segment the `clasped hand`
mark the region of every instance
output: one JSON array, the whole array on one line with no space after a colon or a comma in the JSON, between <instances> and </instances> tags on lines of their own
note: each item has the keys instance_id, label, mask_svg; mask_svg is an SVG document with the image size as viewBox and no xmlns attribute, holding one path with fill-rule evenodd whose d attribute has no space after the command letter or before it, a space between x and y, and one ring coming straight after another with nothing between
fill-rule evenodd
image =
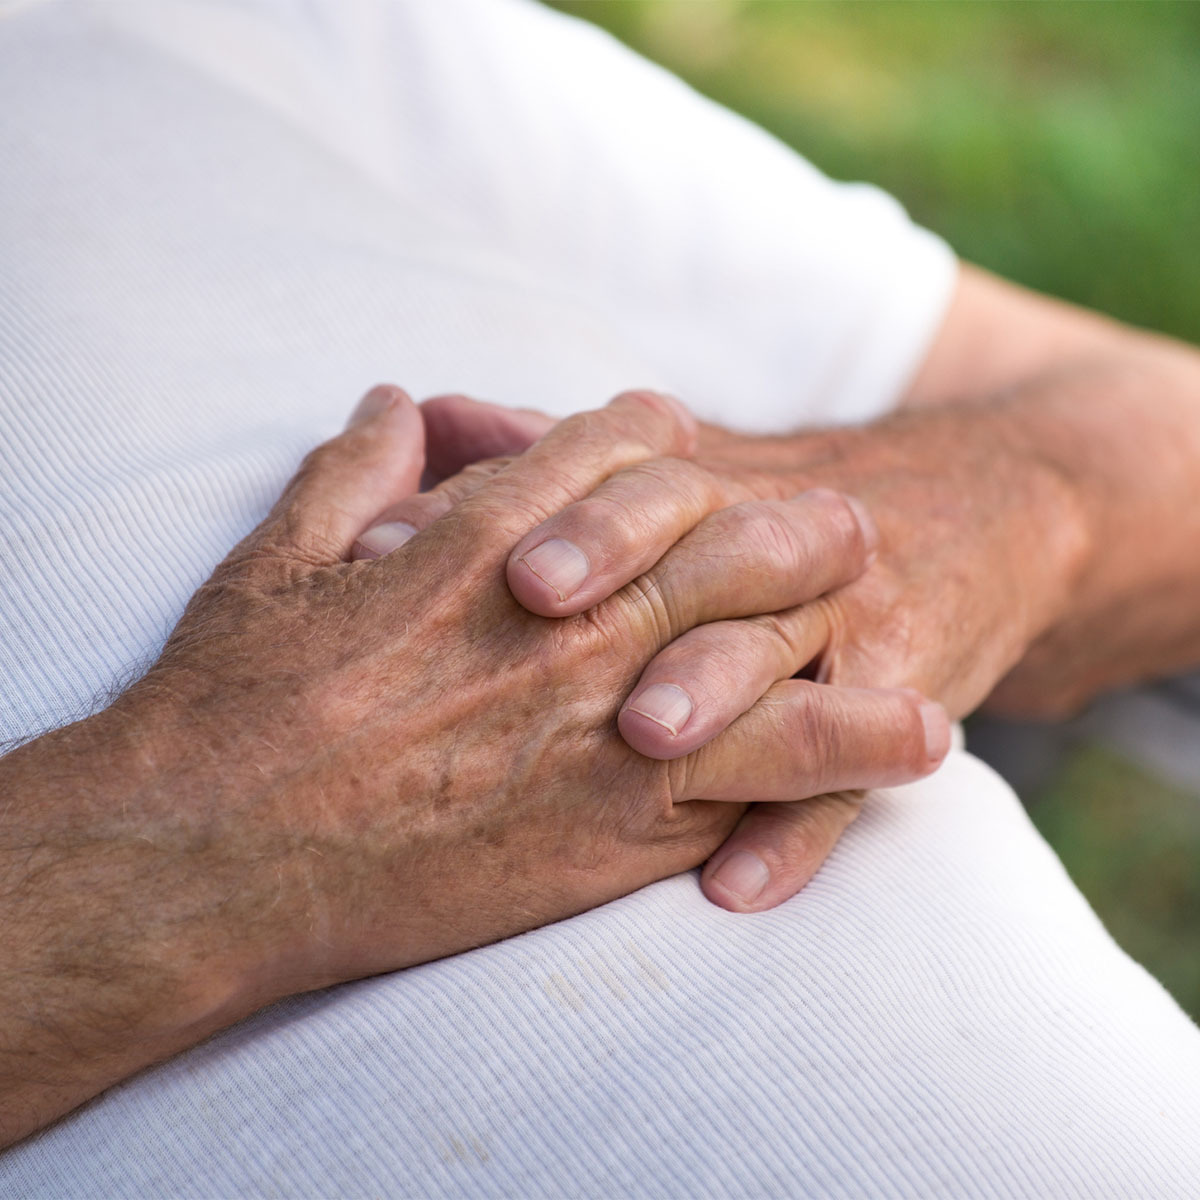
<instances>
[{"instance_id":1,"label":"clasped hand","mask_svg":"<svg viewBox=\"0 0 1200 1200\"><path fill-rule=\"evenodd\" d=\"M288 928L286 991L387 970L478 945L584 909L706 860L734 826L747 801L780 801L908 780L928 772L947 748L944 717L930 711L913 692L826 687L791 678L813 655L803 635L803 606L861 573L874 535L860 510L830 490L729 506L729 492L695 468L694 487L668 519L610 532L615 540L563 599L544 538L531 550L530 535L543 521L604 512L607 490L693 453L695 424L673 400L637 392L562 423L509 464L470 472L453 487L406 502L424 510L422 532L382 558L348 561L354 542L388 498L402 506L422 472L420 415L401 392L381 387L369 395L346 433L314 452L266 522L231 555L194 599L138 695L158 702L154 726L179 744L205 746L201 764L182 767L176 794L203 800L172 807L208 824L208 838L226 859L209 870L243 891L244 921ZM644 750L673 720L672 663L710 663L693 719L666 759L634 752L617 732ZM227 766L217 791L203 768L216 755Z\"/></svg>"},{"instance_id":2,"label":"clasped hand","mask_svg":"<svg viewBox=\"0 0 1200 1200\"><path fill-rule=\"evenodd\" d=\"M266 520L235 549L193 597L153 668L103 712L27 743L0 760L6 814L0 852L9 934L3 978L8 1056L0 1055L0 1144L22 1135L111 1083L282 996L449 955L589 908L709 859L705 889L728 907L766 907L796 888L837 834L816 820L808 858L770 860L770 883L749 901L732 886L755 844L755 813L806 812L798 799L907 780L929 772L947 748L946 718L911 691L828 686L793 677L812 655L803 613L862 574L875 533L860 507L830 489L752 501L696 466L675 505L648 504L642 524L602 523L616 489L674 481L696 446L696 423L671 399L637 393L561 423L512 461L476 466L419 496L427 422L402 392L384 387L370 393L343 434L313 451ZM385 555L363 549L381 515L407 515L421 530ZM584 569L548 535L583 517L600 523ZM851 799L812 802L845 825Z\"/></svg>"}]
</instances>

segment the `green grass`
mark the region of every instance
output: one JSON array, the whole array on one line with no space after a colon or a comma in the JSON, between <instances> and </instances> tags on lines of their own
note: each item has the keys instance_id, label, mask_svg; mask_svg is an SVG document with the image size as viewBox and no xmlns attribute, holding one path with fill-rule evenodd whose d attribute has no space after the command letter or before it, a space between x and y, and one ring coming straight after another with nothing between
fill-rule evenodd
<instances>
[{"instance_id":1,"label":"green grass","mask_svg":"<svg viewBox=\"0 0 1200 1200\"><path fill-rule=\"evenodd\" d=\"M1071 753L1030 809L1033 819L1118 942L1163 982L1195 1019L1200 1017L1200 800L1152 778L1102 748L1091 745Z\"/></svg>"},{"instance_id":2,"label":"green grass","mask_svg":"<svg viewBox=\"0 0 1200 1200\"><path fill-rule=\"evenodd\" d=\"M1200 343L1200 2L1102 3L1091 0L1009 2L827 2L820 0L565 0L552 6L591 19L716 99L758 121L837 178L871 180L899 196L916 219L946 236L961 256L1028 285ZM1094 747L1071 754L1042 796L1030 798L1033 816L1118 940L1162 979L1192 1014L1200 1018L1200 798L1177 793Z\"/></svg>"},{"instance_id":3,"label":"green grass","mask_svg":"<svg viewBox=\"0 0 1200 1200\"><path fill-rule=\"evenodd\" d=\"M713 97L764 125L835 177L876 181L902 199L916 218L946 236L962 256L1012 278L1155 328L1200 341L1200 43L1200 4L1064 2L836 2L784 0L569 0L552 6L595 21Z\"/></svg>"}]
</instances>

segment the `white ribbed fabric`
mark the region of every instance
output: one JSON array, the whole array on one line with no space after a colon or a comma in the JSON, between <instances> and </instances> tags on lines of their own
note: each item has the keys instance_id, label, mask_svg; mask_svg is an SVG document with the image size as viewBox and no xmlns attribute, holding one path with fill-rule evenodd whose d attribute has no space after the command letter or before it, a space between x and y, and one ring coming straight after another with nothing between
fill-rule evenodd
<instances>
[{"instance_id":1,"label":"white ribbed fabric","mask_svg":"<svg viewBox=\"0 0 1200 1200\"><path fill-rule=\"evenodd\" d=\"M421 394L449 387L565 413L638 382L671 388L707 417L762 430L877 413L897 395L935 330L954 276L951 254L875 190L833 185L766 136L705 102L591 29L516 0L159 0L61 3L0 5L0 739L21 738L78 714L152 656L196 583L261 514L306 449L335 429L366 385L390 377ZM747 919L708 906L690 874L499 946L281 1005L111 1092L0 1159L0 1197L332 1196L708 1196L1189 1197L1200 1174L1200 1035L1156 984L1116 949L1000 781L957 752L934 781L876 797L812 886L778 911Z\"/></svg>"},{"instance_id":2,"label":"white ribbed fabric","mask_svg":"<svg viewBox=\"0 0 1200 1200\"><path fill-rule=\"evenodd\" d=\"M2 1197L217 1196L793 1197L1194 1198L1200 1167L1200 1035L1152 980L1118 952L1002 784L979 762L957 753L934 781L876 797L825 868L800 896L775 911L746 919L708 906L691 876L679 876L579 918L464 956L286 1003L110 1094L61 1126L0 1159Z\"/></svg>"}]
</instances>

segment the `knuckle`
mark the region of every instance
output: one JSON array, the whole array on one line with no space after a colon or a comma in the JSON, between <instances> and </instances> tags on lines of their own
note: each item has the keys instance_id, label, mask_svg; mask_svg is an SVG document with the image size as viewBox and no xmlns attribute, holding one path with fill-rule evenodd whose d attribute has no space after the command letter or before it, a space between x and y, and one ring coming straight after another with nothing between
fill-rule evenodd
<instances>
[{"instance_id":1,"label":"knuckle","mask_svg":"<svg viewBox=\"0 0 1200 1200\"><path fill-rule=\"evenodd\" d=\"M497 535L509 538L506 549L510 550L529 532L574 501L570 471L547 461L539 464L537 487L530 487L527 479L502 472L496 474L460 500L454 511L462 516L470 528L491 545ZM495 525L495 534L489 529Z\"/></svg>"},{"instance_id":2,"label":"knuckle","mask_svg":"<svg viewBox=\"0 0 1200 1200\"><path fill-rule=\"evenodd\" d=\"M666 532L672 541L678 535L681 517L694 519L713 505L710 474L678 458L648 459L626 468L589 496L573 504L555 519L555 533L595 549L600 564L618 566L658 556L648 554L650 547L662 547Z\"/></svg>"},{"instance_id":3,"label":"knuckle","mask_svg":"<svg viewBox=\"0 0 1200 1200\"><path fill-rule=\"evenodd\" d=\"M591 557L602 569L637 559L645 548L647 531L643 514L634 506L626 505L619 497L594 495L572 505L568 518L561 524L567 528L556 528L555 533L587 548Z\"/></svg>"},{"instance_id":4,"label":"knuckle","mask_svg":"<svg viewBox=\"0 0 1200 1200\"><path fill-rule=\"evenodd\" d=\"M676 614L665 591L651 575L642 575L627 584L606 601L590 611L598 625L607 630L609 637L619 643L630 644L632 634L643 647L652 651L670 641L677 622Z\"/></svg>"},{"instance_id":5,"label":"knuckle","mask_svg":"<svg viewBox=\"0 0 1200 1200\"><path fill-rule=\"evenodd\" d=\"M748 502L735 507L738 517L740 543L747 549L775 565L794 566L800 557L800 549L796 530L781 507L767 502Z\"/></svg>"},{"instance_id":6,"label":"knuckle","mask_svg":"<svg viewBox=\"0 0 1200 1200\"><path fill-rule=\"evenodd\" d=\"M314 447L304 457L297 472L297 479L308 479L344 465L360 456L371 442L369 433L359 428L351 428L336 437Z\"/></svg>"},{"instance_id":7,"label":"knuckle","mask_svg":"<svg viewBox=\"0 0 1200 1200\"><path fill-rule=\"evenodd\" d=\"M679 443L684 453L689 455L694 452L698 434L698 427L695 419L677 399L664 393L646 388L636 388L620 393L610 404L609 408L626 408L642 414L642 419L647 415L653 416L657 424L662 425L662 419L667 418L663 430L671 440Z\"/></svg>"},{"instance_id":8,"label":"knuckle","mask_svg":"<svg viewBox=\"0 0 1200 1200\"><path fill-rule=\"evenodd\" d=\"M823 708L824 694L820 685L801 681L794 692L789 721L792 744L797 748L799 781L809 796L827 792L843 753L843 740L838 723L827 720Z\"/></svg>"},{"instance_id":9,"label":"knuckle","mask_svg":"<svg viewBox=\"0 0 1200 1200\"><path fill-rule=\"evenodd\" d=\"M482 484L475 494L486 498L488 504L508 508L529 518L530 528L560 511L577 500L582 489L578 471L578 459L573 455L563 455L557 462L544 455L536 461L535 472L527 469L513 472L500 472Z\"/></svg>"},{"instance_id":10,"label":"knuckle","mask_svg":"<svg viewBox=\"0 0 1200 1200\"><path fill-rule=\"evenodd\" d=\"M664 416L672 420L678 419L678 406L676 402L664 395L648 388L635 388L626 390L615 396L607 407L610 411L620 409L636 412L646 412L659 417Z\"/></svg>"},{"instance_id":11,"label":"knuckle","mask_svg":"<svg viewBox=\"0 0 1200 1200\"><path fill-rule=\"evenodd\" d=\"M503 497L476 495L451 508L441 518L453 522L453 537L463 549L473 555L495 552L507 557L508 552L536 520L531 518L522 506L509 502Z\"/></svg>"},{"instance_id":12,"label":"knuckle","mask_svg":"<svg viewBox=\"0 0 1200 1200\"><path fill-rule=\"evenodd\" d=\"M643 440L631 436L630 423L625 413L611 408L606 408L578 413L565 419L560 425L562 439L574 445L585 443L591 445L608 445L624 441L631 441L648 450Z\"/></svg>"},{"instance_id":13,"label":"knuckle","mask_svg":"<svg viewBox=\"0 0 1200 1200\"><path fill-rule=\"evenodd\" d=\"M659 493L669 498L675 506L707 511L721 503L725 496L721 483L712 472L687 459L669 455L645 460L629 467L622 474L638 485L638 496Z\"/></svg>"},{"instance_id":14,"label":"knuckle","mask_svg":"<svg viewBox=\"0 0 1200 1200\"><path fill-rule=\"evenodd\" d=\"M756 657L778 662L791 674L805 666L811 657L812 646L806 625L796 609L784 612L757 615L740 622L752 643L749 649Z\"/></svg>"},{"instance_id":15,"label":"knuckle","mask_svg":"<svg viewBox=\"0 0 1200 1200\"><path fill-rule=\"evenodd\" d=\"M434 491L447 490L463 492L468 488L478 487L498 474L512 463L513 455L481 460L467 465L457 474L439 485Z\"/></svg>"},{"instance_id":16,"label":"knuckle","mask_svg":"<svg viewBox=\"0 0 1200 1200\"><path fill-rule=\"evenodd\" d=\"M595 563L604 569L636 564L646 565L657 553L647 554L649 548L661 544L662 515L647 504L638 504L636 498L610 492L598 492L571 505L559 518L552 518L554 533L587 548Z\"/></svg>"}]
</instances>

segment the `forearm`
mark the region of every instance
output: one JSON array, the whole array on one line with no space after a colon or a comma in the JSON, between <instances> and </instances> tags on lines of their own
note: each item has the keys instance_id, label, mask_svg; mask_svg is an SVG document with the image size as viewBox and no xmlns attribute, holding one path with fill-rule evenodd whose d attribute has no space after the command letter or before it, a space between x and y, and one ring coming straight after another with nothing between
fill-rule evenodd
<instances>
[{"instance_id":1,"label":"forearm","mask_svg":"<svg viewBox=\"0 0 1200 1200\"><path fill-rule=\"evenodd\" d=\"M1069 368L1031 384L1011 404L1024 444L1060 471L1080 501L1090 544L1068 607L1034 644L1027 656L990 699L994 710L1031 715L1061 715L1106 690L1200 665L1200 483L1200 353L1158 339L1134 337L1120 352Z\"/></svg>"},{"instance_id":2,"label":"forearm","mask_svg":"<svg viewBox=\"0 0 1200 1200\"><path fill-rule=\"evenodd\" d=\"M918 555L932 549L938 535L983 543L992 563L966 578L968 564L943 569L944 589L959 596L942 607L943 621L968 612L979 589L1005 589L1004 601L1020 619L1006 624L1007 642L985 644L992 684L1007 676L989 701L997 710L1051 716L1072 710L1104 690L1200 664L1200 553L1200 353L1166 340L1124 329L1097 349L999 393L950 404L903 409L867 427L737 441L713 429L705 430L705 448L780 492L820 483L862 496L894 544ZM961 693L933 691L962 712L984 697L972 680ZM926 679L886 679L926 687Z\"/></svg>"},{"instance_id":3,"label":"forearm","mask_svg":"<svg viewBox=\"0 0 1200 1200\"><path fill-rule=\"evenodd\" d=\"M224 920L235 886L219 852L203 852L208 826L185 815L194 798L172 790L154 758L145 726L120 705L108 712L29 743L0 760L0 794L6 798L0 830L0 886L4 915L4 953L0 961L0 1147L19 1139L121 1079L195 1043L266 1001L251 992L232 930L249 940L246 925ZM238 903L245 903L249 880L243 872Z\"/></svg>"},{"instance_id":4,"label":"forearm","mask_svg":"<svg viewBox=\"0 0 1200 1200\"><path fill-rule=\"evenodd\" d=\"M1031 453L1041 454L1069 479L1083 506L1093 548L1068 612L1037 643L1019 669L991 698L994 708L1030 714L1069 711L1106 688L1188 668L1200 661L1200 619L1195 616L1198 499L1200 495L1200 353L1195 348L1022 289L964 264L953 302L935 343L900 404L902 410L985 405L1011 409Z\"/></svg>"}]
</instances>

